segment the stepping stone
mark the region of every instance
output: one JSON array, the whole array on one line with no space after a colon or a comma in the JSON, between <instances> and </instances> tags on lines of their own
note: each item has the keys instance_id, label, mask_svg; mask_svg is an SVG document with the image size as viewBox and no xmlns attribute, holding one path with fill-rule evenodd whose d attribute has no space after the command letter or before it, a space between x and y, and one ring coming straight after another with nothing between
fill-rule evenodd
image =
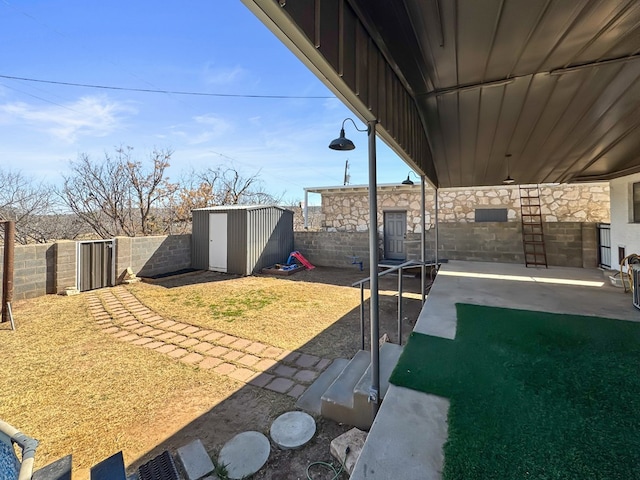
<instances>
[{"instance_id":1,"label":"stepping stone","mask_svg":"<svg viewBox=\"0 0 640 480\"><path fill-rule=\"evenodd\" d=\"M183 465L186 475L187 480L196 480L212 472L215 468L211 459L200 439L197 439L192 442L182 447L178 448L177 455Z\"/></svg>"},{"instance_id":2,"label":"stepping stone","mask_svg":"<svg viewBox=\"0 0 640 480\"><path fill-rule=\"evenodd\" d=\"M218 463L226 466L229 479L238 480L252 475L262 468L268 459L270 452L270 442L266 436L256 431L248 431L237 435L224 445L219 454Z\"/></svg>"},{"instance_id":3,"label":"stepping stone","mask_svg":"<svg viewBox=\"0 0 640 480\"><path fill-rule=\"evenodd\" d=\"M287 392L287 395L297 399L298 398L306 391L306 387L302 385L295 385L292 389Z\"/></svg>"},{"instance_id":4,"label":"stepping stone","mask_svg":"<svg viewBox=\"0 0 640 480\"><path fill-rule=\"evenodd\" d=\"M315 356L306 354L301 354L295 361L296 365L305 368L309 368L315 365L321 360L320 357Z\"/></svg>"},{"instance_id":5,"label":"stepping stone","mask_svg":"<svg viewBox=\"0 0 640 480\"><path fill-rule=\"evenodd\" d=\"M277 377L270 383L264 387L270 390L274 391L278 393L285 393L291 389L294 385L293 381L287 378Z\"/></svg>"},{"instance_id":6,"label":"stepping stone","mask_svg":"<svg viewBox=\"0 0 640 480\"><path fill-rule=\"evenodd\" d=\"M253 365L253 368L261 372L266 371L271 369L275 366L278 365L278 362L272 359L264 359Z\"/></svg>"},{"instance_id":7,"label":"stepping stone","mask_svg":"<svg viewBox=\"0 0 640 480\"><path fill-rule=\"evenodd\" d=\"M262 344L257 342L253 343L244 349L248 352L255 355L259 354L267 348L267 345Z\"/></svg>"},{"instance_id":8,"label":"stepping stone","mask_svg":"<svg viewBox=\"0 0 640 480\"><path fill-rule=\"evenodd\" d=\"M201 362L200 362L198 366L202 369L208 369L213 368L219 365L224 362L221 359L213 357L205 357L205 359Z\"/></svg>"},{"instance_id":9,"label":"stepping stone","mask_svg":"<svg viewBox=\"0 0 640 480\"><path fill-rule=\"evenodd\" d=\"M273 423L270 430L270 435L275 444L283 450L294 449L302 447L312 439L316 431L316 425L314 419L309 414L298 411L283 413Z\"/></svg>"},{"instance_id":10,"label":"stepping stone","mask_svg":"<svg viewBox=\"0 0 640 480\"><path fill-rule=\"evenodd\" d=\"M304 383L310 383L314 381L318 375L318 372L317 372L310 370L301 370L293 376L294 380Z\"/></svg>"},{"instance_id":11,"label":"stepping stone","mask_svg":"<svg viewBox=\"0 0 640 480\"><path fill-rule=\"evenodd\" d=\"M259 373L252 379L251 379L249 383L254 386L260 387L264 387L275 378L275 376L267 373Z\"/></svg>"},{"instance_id":12,"label":"stepping stone","mask_svg":"<svg viewBox=\"0 0 640 480\"><path fill-rule=\"evenodd\" d=\"M290 378L294 376L298 371L297 369L283 365L279 365L274 371L276 374L284 377L288 377Z\"/></svg>"},{"instance_id":13,"label":"stepping stone","mask_svg":"<svg viewBox=\"0 0 640 480\"><path fill-rule=\"evenodd\" d=\"M197 353L192 352L185 356L181 358L182 363L193 364L200 362L204 357L201 355Z\"/></svg>"}]
</instances>

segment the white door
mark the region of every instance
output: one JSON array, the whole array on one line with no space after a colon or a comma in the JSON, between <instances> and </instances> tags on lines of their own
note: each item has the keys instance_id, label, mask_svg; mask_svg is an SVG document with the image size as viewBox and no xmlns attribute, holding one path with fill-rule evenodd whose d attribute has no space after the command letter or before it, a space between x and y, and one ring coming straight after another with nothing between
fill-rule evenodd
<instances>
[{"instance_id":1,"label":"white door","mask_svg":"<svg viewBox=\"0 0 640 480\"><path fill-rule=\"evenodd\" d=\"M227 272L227 213L211 213L209 216L209 270L223 272Z\"/></svg>"}]
</instances>

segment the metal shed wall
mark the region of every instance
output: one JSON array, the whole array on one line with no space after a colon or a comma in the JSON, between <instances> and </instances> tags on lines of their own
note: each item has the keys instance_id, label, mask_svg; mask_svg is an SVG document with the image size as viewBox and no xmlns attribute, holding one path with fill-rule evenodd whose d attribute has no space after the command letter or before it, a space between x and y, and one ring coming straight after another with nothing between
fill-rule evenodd
<instances>
[{"instance_id":1,"label":"metal shed wall","mask_svg":"<svg viewBox=\"0 0 640 480\"><path fill-rule=\"evenodd\" d=\"M276 263L284 262L293 250L294 241L293 230L293 211L275 208L251 210L247 212L247 222L249 226L247 230L247 253L246 274L251 274Z\"/></svg>"},{"instance_id":2,"label":"metal shed wall","mask_svg":"<svg viewBox=\"0 0 640 480\"><path fill-rule=\"evenodd\" d=\"M228 210L217 210L211 213L227 213L227 273L246 275L252 273L247 271L247 235L248 227L247 222L248 214L247 209L232 209Z\"/></svg>"},{"instance_id":3,"label":"metal shed wall","mask_svg":"<svg viewBox=\"0 0 640 480\"><path fill-rule=\"evenodd\" d=\"M191 238L192 252L192 267L199 269L208 269L209 265L209 237L209 211L201 210L192 210L192 234Z\"/></svg>"},{"instance_id":4,"label":"metal shed wall","mask_svg":"<svg viewBox=\"0 0 640 480\"><path fill-rule=\"evenodd\" d=\"M258 272L263 268L286 260L293 249L293 212L277 207L270 206L260 207L249 207L243 208L235 206L228 208L217 207L209 209L200 209L192 211L192 267L203 269L209 269L209 214L214 213L227 213L227 273L246 275Z\"/></svg>"}]
</instances>

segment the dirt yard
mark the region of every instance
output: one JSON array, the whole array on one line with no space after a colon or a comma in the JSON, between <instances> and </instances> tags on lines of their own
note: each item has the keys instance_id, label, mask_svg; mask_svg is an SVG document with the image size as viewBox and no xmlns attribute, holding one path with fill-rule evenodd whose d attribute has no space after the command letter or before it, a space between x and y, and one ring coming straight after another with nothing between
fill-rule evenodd
<instances>
[{"instance_id":1,"label":"dirt yard","mask_svg":"<svg viewBox=\"0 0 640 480\"><path fill-rule=\"evenodd\" d=\"M295 408L295 398L249 385L167 358L145 348L120 342L102 332L87 310L87 293L74 297L51 296L14 303L14 313L19 330L11 333L4 324L0 328L3 347L0 358L7 367L0 378L0 417L41 441L36 458L37 469L66 454L73 453L74 479L88 479L88 467L121 449L130 472L165 449L172 451L198 437L213 456L234 435L251 429L268 435L271 422L280 414ZM163 280L155 284L134 284L127 289L162 317L220 331L273 346L331 358L350 357L359 349L359 289L349 286L366 275L356 269L317 269L282 278L263 276L238 278L207 272ZM329 450L329 441L350 428L317 417L317 434L307 446L297 451L281 451L273 445L267 465L253 477L259 479L305 479L308 464L316 461L333 462ZM387 333L395 342L397 299L392 293L397 287L397 276L391 275L380 280L380 334ZM404 299L403 337L409 334L420 310L419 296ZM404 277L405 291L416 294L420 288L420 279ZM312 478L332 478L327 471L316 470Z\"/></svg>"}]
</instances>

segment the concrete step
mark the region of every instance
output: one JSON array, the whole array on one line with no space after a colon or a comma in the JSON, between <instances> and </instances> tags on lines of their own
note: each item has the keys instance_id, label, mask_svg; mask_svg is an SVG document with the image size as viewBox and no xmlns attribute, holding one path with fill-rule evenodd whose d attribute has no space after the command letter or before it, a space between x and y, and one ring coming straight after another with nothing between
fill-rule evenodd
<instances>
[{"instance_id":1,"label":"concrete step","mask_svg":"<svg viewBox=\"0 0 640 480\"><path fill-rule=\"evenodd\" d=\"M371 383L371 366L370 364L354 388L353 399L354 421L353 425L363 430L367 430L371 427L372 421L371 406L368 400ZM380 376L379 380L380 382L379 397L381 402L389 389L389 378L403 350L402 346L388 342L382 345L379 356Z\"/></svg>"},{"instance_id":2,"label":"concrete step","mask_svg":"<svg viewBox=\"0 0 640 480\"><path fill-rule=\"evenodd\" d=\"M368 366L370 361L370 352L361 349L351 360L341 373L337 377L321 397L321 413L323 417L342 423L353 425L353 392L355 387L361 378Z\"/></svg>"},{"instance_id":3,"label":"concrete step","mask_svg":"<svg viewBox=\"0 0 640 480\"><path fill-rule=\"evenodd\" d=\"M297 401L296 406L306 412L319 415L321 412L321 397L338 376L342 372L349 362L348 359L339 358L334 360L314 382Z\"/></svg>"},{"instance_id":4,"label":"concrete step","mask_svg":"<svg viewBox=\"0 0 640 480\"><path fill-rule=\"evenodd\" d=\"M449 406L447 399L397 386L391 385L367 437L364 446L349 480L366 480L400 478L406 479L441 480L444 461L443 447L448 435L446 422Z\"/></svg>"}]
</instances>

